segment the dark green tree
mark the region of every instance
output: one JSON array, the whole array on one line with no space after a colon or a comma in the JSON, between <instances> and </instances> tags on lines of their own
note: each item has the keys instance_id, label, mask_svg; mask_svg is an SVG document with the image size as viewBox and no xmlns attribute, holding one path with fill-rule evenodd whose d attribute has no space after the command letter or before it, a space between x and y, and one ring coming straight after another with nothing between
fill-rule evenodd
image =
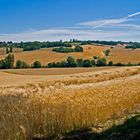
<instances>
[{"instance_id":1,"label":"dark green tree","mask_svg":"<svg viewBox=\"0 0 140 140\"><path fill-rule=\"evenodd\" d=\"M74 58L71 56L70 55L67 59L68 68L69 67L76 67L76 63Z\"/></svg>"},{"instance_id":2,"label":"dark green tree","mask_svg":"<svg viewBox=\"0 0 140 140\"><path fill-rule=\"evenodd\" d=\"M22 61L21 60L17 60L16 63L16 68L18 68L18 69L22 68Z\"/></svg>"},{"instance_id":3,"label":"dark green tree","mask_svg":"<svg viewBox=\"0 0 140 140\"><path fill-rule=\"evenodd\" d=\"M10 48L6 47L6 54L9 54L9 49Z\"/></svg>"},{"instance_id":4,"label":"dark green tree","mask_svg":"<svg viewBox=\"0 0 140 140\"><path fill-rule=\"evenodd\" d=\"M33 68L41 68L42 66L41 62L39 61L35 61L32 65Z\"/></svg>"},{"instance_id":5,"label":"dark green tree","mask_svg":"<svg viewBox=\"0 0 140 140\"><path fill-rule=\"evenodd\" d=\"M77 59L76 62L78 67L82 67L83 65L83 59Z\"/></svg>"},{"instance_id":6,"label":"dark green tree","mask_svg":"<svg viewBox=\"0 0 140 140\"><path fill-rule=\"evenodd\" d=\"M106 59L105 58L101 58L97 60L97 64L95 65L100 66L106 66L107 64Z\"/></svg>"},{"instance_id":7,"label":"dark green tree","mask_svg":"<svg viewBox=\"0 0 140 140\"><path fill-rule=\"evenodd\" d=\"M91 65L94 66L96 66L96 62L93 58L91 61Z\"/></svg>"},{"instance_id":8,"label":"dark green tree","mask_svg":"<svg viewBox=\"0 0 140 140\"><path fill-rule=\"evenodd\" d=\"M109 61L108 66L113 66L113 62L111 61Z\"/></svg>"},{"instance_id":9,"label":"dark green tree","mask_svg":"<svg viewBox=\"0 0 140 140\"><path fill-rule=\"evenodd\" d=\"M13 54L9 54L5 59L5 67L8 69L10 69L14 67L14 55Z\"/></svg>"},{"instance_id":10,"label":"dark green tree","mask_svg":"<svg viewBox=\"0 0 140 140\"><path fill-rule=\"evenodd\" d=\"M78 44L75 48L75 52L83 52L83 48L79 45Z\"/></svg>"},{"instance_id":11,"label":"dark green tree","mask_svg":"<svg viewBox=\"0 0 140 140\"><path fill-rule=\"evenodd\" d=\"M84 60L83 63L83 67L92 67L91 61L89 60Z\"/></svg>"}]
</instances>

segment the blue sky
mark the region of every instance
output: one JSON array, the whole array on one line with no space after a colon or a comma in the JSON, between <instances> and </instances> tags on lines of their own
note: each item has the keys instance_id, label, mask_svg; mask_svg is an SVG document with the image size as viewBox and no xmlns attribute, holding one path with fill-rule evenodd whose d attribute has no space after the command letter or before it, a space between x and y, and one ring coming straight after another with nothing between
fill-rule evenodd
<instances>
[{"instance_id":1,"label":"blue sky","mask_svg":"<svg viewBox=\"0 0 140 140\"><path fill-rule=\"evenodd\" d=\"M135 41L140 41L140 0L0 0L0 40L3 41L35 41L33 40L44 41L64 40L68 40L71 38L75 38L85 40L91 39L94 40L112 40Z\"/></svg>"}]
</instances>

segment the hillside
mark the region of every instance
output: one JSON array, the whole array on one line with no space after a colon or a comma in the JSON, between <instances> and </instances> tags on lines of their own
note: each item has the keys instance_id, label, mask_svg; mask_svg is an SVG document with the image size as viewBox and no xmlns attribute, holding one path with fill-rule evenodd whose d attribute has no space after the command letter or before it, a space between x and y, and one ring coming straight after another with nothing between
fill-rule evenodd
<instances>
[{"instance_id":1,"label":"hillside","mask_svg":"<svg viewBox=\"0 0 140 140\"><path fill-rule=\"evenodd\" d=\"M91 59L93 58L93 56L105 57L107 59L108 63L109 61L113 61L115 63L123 63L128 64L129 62L135 64L140 62L140 49L126 49L122 46L116 46L113 48L109 47L109 46L91 45L83 45L84 51L82 52L63 53L60 53L52 51L52 48L42 49L31 51L24 51L24 52L20 49L14 49L15 59L18 60L22 60L30 64L37 60L41 62L44 66L45 65L51 62L56 62L64 60L66 60L68 56L72 56L76 58ZM5 56L4 52L4 48L1 48L0 51L0 59L4 58ZM109 56L105 56L104 51L110 49L110 51Z\"/></svg>"},{"instance_id":2,"label":"hillside","mask_svg":"<svg viewBox=\"0 0 140 140\"><path fill-rule=\"evenodd\" d=\"M111 47L97 46L85 45L84 47L83 45L84 51L85 52L80 52L66 53L62 53L54 52L53 53L52 48L36 50L34 51L28 51L16 53L14 53L15 55L15 59L18 60L22 60L30 64L37 60L41 62L43 63L41 64L47 64L51 62L55 62L59 61L64 60L69 56L74 56L76 58L91 59L94 57L92 56L97 56L104 57L104 55L103 51L104 51L110 48ZM4 55L0 55L0 59L4 58L6 56Z\"/></svg>"},{"instance_id":3,"label":"hillside","mask_svg":"<svg viewBox=\"0 0 140 140\"><path fill-rule=\"evenodd\" d=\"M111 48L110 56L107 57L108 61L113 61L115 63L120 63L118 62L124 63L126 64L130 62L135 64L136 63L140 63L140 49L126 49L123 47L116 46L116 48L115 46L112 50Z\"/></svg>"}]
</instances>

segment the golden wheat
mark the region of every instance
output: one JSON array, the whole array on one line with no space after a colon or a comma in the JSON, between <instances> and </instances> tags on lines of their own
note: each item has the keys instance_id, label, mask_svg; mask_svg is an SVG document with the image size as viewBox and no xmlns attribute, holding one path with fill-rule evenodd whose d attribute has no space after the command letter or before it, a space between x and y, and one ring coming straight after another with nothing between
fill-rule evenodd
<instances>
[{"instance_id":1,"label":"golden wheat","mask_svg":"<svg viewBox=\"0 0 140 140\"><path fill-rule=\"evenodd\" d=\"M60 80L49 82L50 81L37 84L30 84L19 86L0 87L0 139L5 140L20 140L31 139L35 136L45 136L67 132L80 128L85 127L89 127L98 125L98 123L107 121L111 119L114 120L118 117L131 113L139 111L140 99L140 70L138 66L134 68L125 68L127 69L112 71L99 73L98 75L93 73L84 74L80 74L72 76L67 80Z\"/></svg>"}]
</instances>

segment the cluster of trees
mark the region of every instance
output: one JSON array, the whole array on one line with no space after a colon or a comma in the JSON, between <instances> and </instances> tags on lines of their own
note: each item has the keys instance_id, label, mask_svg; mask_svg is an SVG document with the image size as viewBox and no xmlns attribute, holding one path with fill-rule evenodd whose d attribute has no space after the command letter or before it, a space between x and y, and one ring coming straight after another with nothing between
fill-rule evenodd
<instances>
[{"instance_id":1,"label":"cluster of trees","mask_svg":"<svg viewBox=\"0 0 140 140\"><path fill-rule=\"evenodd\" d=\"M5 59L0 60L0 69L9 69L14 68L14 55L13 54L9 54L9 55L5 57Z\"/></svg>"},{"instance_id":2,"label":"cluster of trees","mask_svg":"<svg viewBox=\"0 0 140 140\"><path fill-rule=\"evenodd\" d=\"M62 47L60 46L65 47L70 47L72 46L70 42L62 42L62 40L54 42L47 42L49 41L45 42L41 42L37 41L31 42L22 42L18 43L8 42L0 42L0 47L12 48L16 47L14 48L23 48L23 51L29 51L36 50L42 48L58 47Z\"/></svg>"},{"instance_id":3,"label":"cluster of trees","mask_svg":"<svg viewBox=\"0 0 140 140\"><path fill-rule=\"evenodd\" d=\"M95 41L89 40L87 41L80 41L81 46L82 45L91 44L95 44L108 45L114 45L123 44L121 45L125 44L128 44L128 42L116 41L101 41L97 40Z\"/></svg>"},{"instance_id":4,"label":"cluster of trees","mask_svg":"<svg viewBox=\"0 0 140 140\"><path fill-rule=\"evenodd\" d=\"M133 64L129 62L128 64L119 63L115 63L115 65L112 61L106 62L108 61L104 58L102 58L94 56L92 60L85 59L87 60L81 59L75 59L74 57L70 56L69 56L66 61L54 62L48 64L47 66L48 68L67 67L94 67L109 66L136 66L140 65L140 63L136 64Z\"/></svg>"},{"instance_id":5,"label":"cluster of trees","mask_svg":"<svg viewBox=\"0 0 140 140\"><path fill-rule=\"evenodd\" d=\"M6 53L8 54L13 52L13 47L11 45L10 47L6 47Z\"/></svg>"},{"instance_id":6,"label":"cluster of trees","mask_svg":"<svg viewBox=\"0 0 140 140\"><path fill-rule=\"evenodd\" d=\"M14 48L12 47L19 48L23 48L24 51L28 51L35 50L42 48L58 47L71 47L73 43L79 44L80 45L91 44L95 44L110 45L125 44L131 44L134 42L129 42L113 41L98 41L100 40L94 41L93 40L83 41L75 39L70 39L70 41L67 41L63 42L62 40L53 42L46 41L45 43L45 41L43 42L36 41L30 42L26 42L14 43L10 41L8 42L0 42L0 47L9 47L10 49L10 47Z\"/></svg>"},{"instance_id":7,"label":"cluster of trees","mask_svg":"<svg viewBox=\"0 0 140 140\"><path fill-rule=\"evenodd\" d=\"M20 60L17 60L15 65L14 67L15 58L14 60L14 55L10 53L11 54L8 54L5 58L5 59L0 60L0 69L10 69L15 68L19 69L24 68L42 68L43 67L41 63L42 62L36 61L32 64L30 65L24 61Z\"/></svg>"},{"instance_id":8,"label":"cluster of trees","mask_svg":"<svg viewBox=\"0 0 140 140\"><path fill-rule=\"evenodd\" d=\"M78 52L83 52L83 48L79 45L78 44L75 48L69 47L64 47L54 48L53 51L63 53Z\"/></svg>"},{"instance_id":9,"label":"cluster of trees","mask_svg":"<svg viewBox=\"0 0 140 140\"><path fill-rule=\"evenodd\" d=\"M60 41L56 42L39 42L35 41L33 42L21 42L19 45L20 48L23 48L23 51L27 51L36 50L42 48L59 47L57 46L61 47L59 46L64 47L71 47L71 44L69 43Z\"/></svg>"},{"instance_id":10,"label":"cluster of trees","mask_svg":"<svg viewBox=\"0 0 140 140\"><path fill-rule=\"evenodd\" d=\"M19 69L24 68L42 68L43 67L40 61L38 61L32 62L34 63L30 65L23 61L19 60L18 61L17 59L15 68Z\"/></svg>"},{"instance_id":11,"label":"cluster of trees","mask_svg":"<svg viewBox=\"0 0 140 140\"><path fill-rule=\"evenodd\" d=\"M130 64L132 63L125 64L119 63L113 64L113 62L111 61L107 63L106 59L104 58L96 57L95 55L92 60L84 59L86 60L82 59L75 59L74 57L70 56L68 57L66 61L54 62L50 63L46 66L43 66L40 61L36 61L34 62L30 65L23 61L19 60L16 61L16 65L14 67L14 55L10 53L11 54L8 54L5 58L5 59L0 60L0 69L10 69L15 68L19 69L24 68L43 68L47 67L47 68L64 67L93 67L98 66L96 67L105 66L133 66L140 65L140 63L136 64Z\"/></svg>"},{"instance_id":12,"label":"cluster of trees","mask_svg":"<svg viewBox=\"0 0 140 140\"><path fill-rule=\"evenodd\" d=\"M50 63L46 66L49 68L56 67L86 67L101 66L107 66L107 62L105 58L98 58L96 61L94 58L91 60L85 59L87 60L81 59L76 59L75 61L75 58L71 56L69 56L66 61L57 62L55 63L56 62Z\"/></svg>"},{"instance_id":13,"label":"cluster of trees","mask_svg":"<svg viewBox=\"0 0 140 140\"><path fill-rule=\"evenodd\" d=\"M136 49L140 48L140 43L133 43L131 44L126 46L125 48L128 49Z\"/></svg>"}]
</instances>

